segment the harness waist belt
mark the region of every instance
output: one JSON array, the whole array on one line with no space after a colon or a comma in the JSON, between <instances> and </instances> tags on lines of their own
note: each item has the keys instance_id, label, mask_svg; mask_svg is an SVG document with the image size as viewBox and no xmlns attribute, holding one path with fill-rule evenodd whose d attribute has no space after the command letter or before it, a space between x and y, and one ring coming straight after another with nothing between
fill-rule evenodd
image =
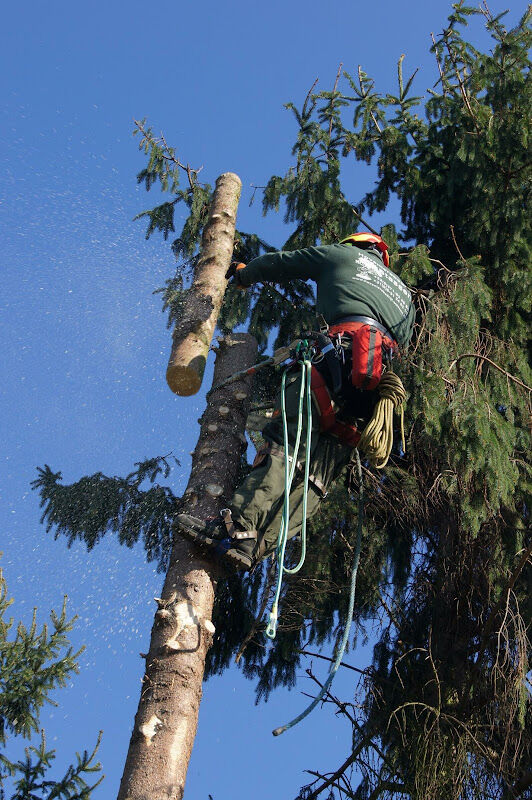
<instances>
[{"instance_id":1,"label":"harness waist belt","mask_svg":"<svg viewBox=\"0 0 532 800\"><path fill-rule=\"evenodd\" d=\"M334 321L330 327L336 327L347 322L357 322L369 325L376 328L385 336L395 342L395 337L380 323L373 318L361 315L351 315Z\"/></svg>"}]
</instances>

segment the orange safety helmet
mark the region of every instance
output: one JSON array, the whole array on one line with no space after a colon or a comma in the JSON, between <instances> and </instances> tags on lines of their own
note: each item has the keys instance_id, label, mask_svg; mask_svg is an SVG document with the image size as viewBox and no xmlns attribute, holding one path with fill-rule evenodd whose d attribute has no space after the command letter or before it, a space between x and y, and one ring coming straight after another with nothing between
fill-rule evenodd
<instances>
[{"instance_id":1,"label":"orange safety helmet","mask_svg":"<svg viewBox=\"0 0 532 800\"><path fill-rule=\"evenodd\" d=\"M351 234L342 240L341 240L340 244L352 244L356 246L363 246L364 243L370 244L374 244L381 254L383 262L386 267L389 267L389 262L388 247L382 238L378 235L365 232Z\"/></svg>"}]
</instances>

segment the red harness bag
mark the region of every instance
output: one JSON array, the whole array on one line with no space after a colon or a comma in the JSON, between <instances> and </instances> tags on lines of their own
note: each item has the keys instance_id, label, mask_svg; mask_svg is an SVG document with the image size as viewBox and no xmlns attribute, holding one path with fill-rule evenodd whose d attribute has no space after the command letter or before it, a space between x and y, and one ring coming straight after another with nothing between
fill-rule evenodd
<instances>
[{"instance_id":1,"label":"red harness bag","mask_svg":"<svg viewBox=\"0 0 532 800\"><path fill-rule=\"evenodd\" d=\"M336 436L342 443L352 447L356 447L361 436L360 432L355 425L351 425L337 420L335 411L330 394L324 379L315 367L312 367L311 374L311 389L314 400L318 408L320 416L320 430L326 433Z\"/></svg>"},{"instance_id":2,"label":"red harness bag","mask_svg":"<svg viewBox=\"0 0 532 800\"><path fill-rule=\"evenodd\" d=\"M352 363L351 382L354 387L369 391L375 389L382 377L383 369L383 352L388 351L392 356L397 350L397 344L378 323L346 320L330 327L328 333L330 337L337 335L350 337L352 341ZM339 421L336 415L338 409L334 405L327 385L322 375L316 368L312 366L311 377L311 390L320 415L320 430L337 437L342 443L356 448L362 434L355 425Z\"/></svg>"},{"instance_id":3,"label":"red harness bag","mask_svg":"<svg viewBox=\"0 0 532 800\"><path fill-rule=\"evenodd\" d=\"M331 336L336 334L349 336L352 341L352 385L360 389L369 390L374 390L382 378L383 364L383 349L387 349L393 354L397 349L397 343L376 326L363 322L348 321L330 327L329 332Z\"/></svg>"}]
</instances>

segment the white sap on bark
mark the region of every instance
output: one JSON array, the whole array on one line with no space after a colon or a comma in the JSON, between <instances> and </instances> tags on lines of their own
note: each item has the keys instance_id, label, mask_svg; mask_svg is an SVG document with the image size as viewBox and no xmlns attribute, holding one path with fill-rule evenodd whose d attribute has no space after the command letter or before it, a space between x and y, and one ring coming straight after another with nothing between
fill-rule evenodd
<instances>
[{"instance_id":1,"label":"white sap on bark","mask_svg":"<svg viewBox=\"0 0 532 800\"><path fill-rule=\"evenodd\" d=\"M215 632L211 619L215 588L220 567L203 552L176 534L170 557L170 562L161 597L156 599L157 605L149 652L146 658L140 700L120 788L117 800L182 800L190 755L196 731L206 654ZM204 518L217 514L231 499L239 471L241 454L246 445L243 434L249 403L251 377L239 381L235 388L247 398L238 400L234 395L235 384L212 391L201 421L200 437L194 452L190 477L180 510ZM257 351L256 342L249 334L233 334L220 342L216 360L213 385L217 385L230 375L254 363ZM220 405L230 408L230 414L220 417ZM214 419L218 420L216 432L209 431Z\"/></svg>"},{"instance_id":2,"label":"white sap on bark","mask_svg":"<svg viewBox=\"0 0 532 800\"><path fill-rule=\"evenodd\" d=\"M195 607L190 601L183 601L174 605L173 614L175 621L174 630L164 645L171 650L181 650L180 638L183 631L187 626L196 626L198 630L198 639L201 634L200 630L201 622L200 610Z\"/></svg>"},{"instance_id":3,"label":"white sap on bark","mask_svg":"<svg viewBox=\"0 0 532 800\"><path fill-rule=\"evenodd\" d=\"M145 738L147 747L151 746L151 742L157 731L161 727L163 723L158 717L154 714L147 723L145 723L139 727L139 731Z\"/></svg>"}]
</instances>

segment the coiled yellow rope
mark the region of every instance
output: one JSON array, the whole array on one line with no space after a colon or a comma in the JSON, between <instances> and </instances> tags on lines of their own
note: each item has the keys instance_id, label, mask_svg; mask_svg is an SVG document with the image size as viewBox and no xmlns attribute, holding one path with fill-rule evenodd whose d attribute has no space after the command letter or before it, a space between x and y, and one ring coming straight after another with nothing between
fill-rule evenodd
<instances>
[{"instance_id":1,"label":"coiled yellow rope","mask_svg":"<svg viewBox=\"0 0 532 800\"><path fill-rule=\"evenodd\" d=\"M406 398L406 393L401 380L394 372L388 371L383 376L376 389L380 396L371 418L365 427L357 448L366 455L372 467L379 469L385 467L389 459L393 444L393 414L394 410L400 415L402 448L405 453L404 421L404 408L403 404Z\"/></svg>"}]
</instances>

